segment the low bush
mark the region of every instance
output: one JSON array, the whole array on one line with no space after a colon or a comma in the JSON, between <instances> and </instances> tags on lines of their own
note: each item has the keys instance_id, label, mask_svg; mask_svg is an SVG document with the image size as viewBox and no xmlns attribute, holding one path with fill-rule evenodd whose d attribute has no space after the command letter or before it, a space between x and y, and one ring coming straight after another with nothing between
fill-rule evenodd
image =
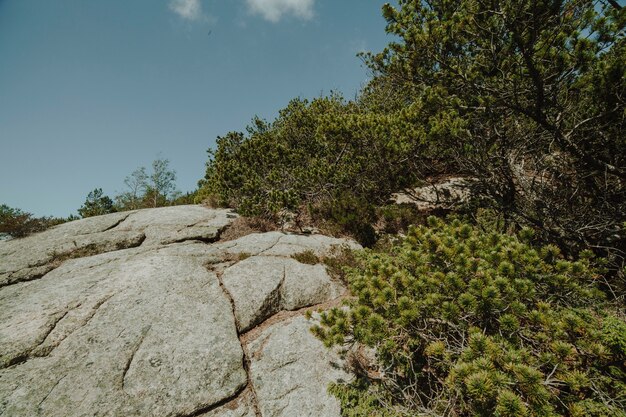
<instances>
[{"instance_id":1,"label":"low bush","mask_svg":"<svg viewBox=\"0 0 626 417\"><path fill-rule=\"evenodd\" d=\"M428 226L412 227L405 238L385 252L365 251L358 253L346 277L353 295L348 309L337 308L322 314L321 325L312 329L327 345L348 345L359 343L375 348L381 376L375 380L362 375L353 383L335 385L331 390L342 402L345 416L465 415L492 416L623 416L626 408L626 323L618 310L610 305L597 285L600 275L590 252L582 252L577 260L565 260L557 247L551 244L537 249L528 243L533 234L526 229L515 235L483 230L457 220L448 222L430 216Z\"/></svg>"},{"instance_id":2,"label":"low bush","mask_svg":"<svg viewBox=\"0 0 626 417\"><path fill-rule=\"evenodd\" d=\"M68 218L46 217L37 218L32 213L26 212L18 208L9 207L8 205L2 204L0 207L0 233L4 233L8 234L12 237L17 238L22 237L45 230L53 226L70 221L78 219L76 216L69 216Z\"/></svg>"},{"instance_id":3,"label":"low bush","mask_svg":"<svg viewBox=\"0 0 626 417\"><path fill-rule=\"evenodd\" d=\"M336 228L338 234L349 234L368 246L376 240L373 225L376 221L376 207L385 204L393 192L413 184L421 159L417 157L421 132L415 120L418 109L410 107L389 114L372 112L362 103L344 100L337 95L309 100L293 99L286 108L280 111L279 117L270 123L255 118L247 133L232 132L217 139L217 149L210 151L205 178L201 182L198 197L212 200L212 204L235 207L241 215L262 217L280 223L285 213L292 214L298 223L304 218L317 225L325 222L328 229Z\"/></svg>"},{"instance_id":4,"label":"low bush","mask_svg":"<svg viewBox=\"0 0 626 417\"><path fill-rule=\"evenodd\" d=\"M235 240L241 237L254 233L264 233L278 230L275 224L263 218L257 217L245 217L241 216L233 220L230 224L220 235L220 241L226 241Z\"/></svg>"}]
</instances>

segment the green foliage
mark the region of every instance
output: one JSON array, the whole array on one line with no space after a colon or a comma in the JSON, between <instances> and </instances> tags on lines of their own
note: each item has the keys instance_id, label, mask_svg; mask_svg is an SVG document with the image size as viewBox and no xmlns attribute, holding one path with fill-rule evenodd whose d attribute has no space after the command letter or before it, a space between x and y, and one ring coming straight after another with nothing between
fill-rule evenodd
<instances>
[{"instance_id":1,"label":"green foliage","mask_svg":"<svg viewBox=\"0 0 626 417\"><path fill-rule=\"evenodd\" d=\"M199 195L215 200L218 205L232 205L245 215L256 215L279 221L285 212L296 212L296 219L327 220L331 230L351 234L369 246L376 237L370 226L378 221L377 206L385 205L390 195L434 173L458 173L475 179L474 194L482 205L496 210L508 226L533 227L539 239L556 243L571 255L591 246L617 264L626 257L626 233L621 226L626 219L626 82L626 39L623 35L626 12L609 3L586 0L435 1L399 0L396 7L388 4L382 8L393 41L381 53L362 55L375 75L355 101L346 102L336 95L310 101L294 99L271 124L255 118L247 133L230 133L218 139L217 149L211 153Z\"/></svg>"},{"instance_id":2,"label":"green foliage","mask_svg":"<svg viewBox=\"0 0 626 417\"><path fill-rule=\"evenodd\" d=\"M47 217L35 218L32 214L17 208L12 208L7 205L3 204L0 207L0 233L5 233L16 238L27 236L27 235L45 230L50 227L69 221L79 219L75 216L70 216L66 218Z\"/></svg>"},{"instance_id":3,"label":"green foliage","mask_svg":"<svg viewBox=\"0 0 626 417\"><path fill-rule=\"evenodd\" d=\"M171 205L183 205L196 204L197 196L197 191L192 191L194 192L187 192L187 193L176 196L170 201Z\"/></svg>"},{"instance_id":4,"label":"green foliage","mask_svg":"<svg viewBox=\"0 0 626 417\"><path fill-rule=\"evenodd\" d=\"M456 219L448 223L429 216L428 226L412 227L405 238L385 252L363 251L357 255L359 260L348 272L347 279L354 298L349 304L349 310L334 309L322 314L321 325L314 328L314 333L328 345L358 342L375 348L382 373L382 382L360 380L333 389L344 405L354 404L363 413L345 410L344 415L384 415L385 408L403 415L429 414L503 416L605 415L623 416L626 405L625 320L612 313L597 285L600 276L587 256L576 260L565 260L556 246L532 247L518 236L482 230Z\"/></svg>"},{"instance_id":5,"label":"green foliage","mask_svg":"<svg viewBox=\"0 0 626 417\"><path fill-rule=\"evenodd\" d=\"M38 230L39 226L35 218L33 218L31 213L26 213L19 209L10 207L4 204L0 205L0 233L6 233L14 237L21 237Z\"/></svg>"},{"instance_id":6,"label":"green foliage","mask_svg":"<svg viewBox=\"0 0 626 417\"><path fill-rule=\"evenodd\" d=\"M384 233L391 235L407 231L410 225L414 224L423 223L425 215L419 211L415 205L411 204L393 204L378 207L376 216L378 220L377 229Z\"/></svg>"},{"instance_id":7,"label":"green foliage","mask_svg":"<svg viewBox=\"0 0 626 417\"><path fill-rule=\"evenodd\" d=\"M422 130L427 154L454 161L453 166L478 180L474 192L488 205L502 212L505 222L534 227L545 240L554 242L574 253L590 245L608 249L604 253L623 259L626 252L626 235L620 227L626 212L626 76L626 39L623 35L626 21L626 10L610 3L587 0L510 0L497 2L400 0L397 7L387 4L383 8L388 33L396 39L380 54L366 54L365 59L378 76L364 94L374 108L391 108L381 103L380 94L421 109L417 121Z\"/></svg>"},{"instance_id":8,"label":"green foliage","mask_svg":"<svg viewBox=\"0 0 626 417\"><path fill-rule=\"evenodd\" d=\"M78 212L83 218L101 215L111 213L116 211L112 199L104 194L101 188L97 188L89 193L84 204L78 210Z\"/></svg>"},{"instance_id":9,"label":"green foliage","mask_svg":"<svg viewBox=\"0 0 626 417\"><path fill-rule=\"evenodd\" d=\"M342 417L358 417L362 416L375 417L397 417L410 416L408 414L389 408L381 406L380 398L368 391L368 383L362 379L358 379L355 384L332 384L329 388L329 392L338 398L341 404L342 412Z\"/></svg>"},{"instance_id":10,"label":"green foliage","mask_svg":"<svg viewBox=\"0 0 626 417\"><path fill-rule=\"evenodd\" d=\"M363 245L369 247L375 243L377 238L373 224L376 220L376 216L375 205L365 198L357 195L350 191L344 191L331 200L324 202L317 207L312 208L311 213L315 218L322 219L323 227L326 232L335 235L346 233Z\"/></svg>"},{"instance_id":11,"label":"green foliage","mask_svg":"<svg viewBox=\"0 0 626 417\"><path fill-rule=\"evenodd\" d=\"M193 201L195 197L194 195L181 196L176 189L176 172L169 169L169 159L158 158L152 162L152 170L149 174L145 167L139 167L123 180L128 190L115 197L117 209L120 211L132 210L141 208L166 206L172 204L186 204Z\"/></svg>"},{"instance_id":12,"label":"green foliage","mask_svg":"<svg viewBox=\"0 0 626 417\"><path fill-rule=\"evenodd\" d=\"M393 192L412 183L415 176L408 167L421 142L419 126L415 122L417 108L408 107L391 114L376 113L355 102L346 102L338 95L310 100L293 99L272 124L256 118L246 134L233 132L217 139L217 149L209 152L210 156L200 194L217 196L220 204L233 206L245 215L253 215L278 220L285 211L295 212L298 219L304 216L330 221L342 231L355 235L362 241L369 242L374 237L370 225L374 217L374 207L385 202Z\"/></svg>"}]
</instances>

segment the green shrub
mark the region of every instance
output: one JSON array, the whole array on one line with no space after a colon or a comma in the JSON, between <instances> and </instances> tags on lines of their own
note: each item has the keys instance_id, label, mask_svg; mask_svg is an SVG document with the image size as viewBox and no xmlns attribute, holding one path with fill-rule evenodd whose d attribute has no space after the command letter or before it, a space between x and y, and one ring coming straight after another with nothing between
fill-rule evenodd
<instances>
[{"instance_id":1,"label":"green shrub","mask_svg":"<svg viewBox=\"0 0 626 417\"><path fill-rule=\"evenodd\" d=\"M116 211L113 201L111 198L103 194L102 188L97 188L89 193L84 203L78 210L79 215L84 218L112 213Z\"/></svg>"},{"instance_id":2,"label":"green shrub","mask_svg":"<svg viewBox=\"0 0 626 417\"><path fill-rule=\"evenodd\" d=\"M399 233L405 233L410 225L415 224L423 223L425 216L414 204L392 204L379 207L376 211L377 222L376 229L383 233L392 235Z\"/></svg>"},{"instance_id":3,"label":"green shrub","mask_svg":"<svg viewBox=\"0 0 626 417\"><path fill-rule=\"evenodd\" d=\"M361 343L376 349L382 377L380 381L365 381L363 376L352 384L335 386L332 390L347 408L355 404L367 411L360 414L345 410L343 415L387 415L382 410L393 410L394 415L430 414L496 416L623 415L626 399L624 320L612 315L596 283L600 277L588 257L572 260L565 260L556 246L532 247L519 236L481 230L457 220L447 223L429 216L428 226L412 227L406 238L383 254L367 250L357 254L358 262L346 274L354 298L347 309L333 309L323 314L321 324L312 329L327 345Z\"/></svg>"},{"instance_id":4,"label":"green shrub","mask_svg":"<svg viewBox=\"0 0 626 417\"><path fill-rule=\"evenodd\" d=\"M416 155L421 133L415 119L417 109L411 106L390 114L373 112L357 102L347 102L337 95L310 100L293 99L272 123L255 119L247 134L232 132L217 139L217 149L210 151L205 178L201 182L200 195L217 197L216 204L234 207L244 216L260 216L278 221L284 212L294 212L297 219L304 217L313 221L332 223L340 232L349 234L366 244L370 244L376 239L372 225L375 221L375 207L386 203L392 193L412 184L415 178L415 168L420 160Z\"/></svg>"},{"instance_id":5,"label":"green shrub","mask_svg":"<svg viewBox=\"0 0 626 417\"><path fill-rule=\"evenodd\" d=\"M15 238L22 237L45 230L53 226L78 219L78 217L71 215L67 218L47 217L34 217L32 213L25 212L18 208L12 208L4 204L0 205L0 233L6 233Z\"/></svg>"},{"instance_id":6,"label":"green shrub","mask_svg":"<svg viewBox=\"0 0 626 417\"><path fill-rule=\"evenodd\" d=\"M33 218L32 214L28 213L16 208L12 208L4 204L0 206L0 233L6 233L14 237L21 237L32 233L41 230L41 225L37 218Z\"/></svg>"}]
</instances>

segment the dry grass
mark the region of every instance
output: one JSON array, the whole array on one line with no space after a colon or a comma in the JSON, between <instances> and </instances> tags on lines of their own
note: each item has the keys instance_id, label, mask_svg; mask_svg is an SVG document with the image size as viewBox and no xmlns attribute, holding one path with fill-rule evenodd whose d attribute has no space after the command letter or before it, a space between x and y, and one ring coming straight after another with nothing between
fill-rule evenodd
<instances>
[{"instance_id":1,"label":"dry grass","mask_svg":"<svg viewBox=\"0 0 626 417\"><path fill-rule=\"evenodd\" d=\"M291 257L299 262L304 264L315 265L321 262L318 256L311 250L305 250L305 251L298 253L292 255Z\"/></svg>"},{"instance_id":2,"label":"dry grass","mask_svg":"<svg viewBox=\"0 0 626 417\"><path fill-rule=\"evenodd\" d=\"M220 241L227 241L234 240L253 233L262 233L279 230L279 227L274 223L268 220L257 217L245 217L241 216L234 220L226 230L221 235Z\"/></svg>"},{"instance_id":3,"label":"dry grass","mask_svg":"<svg viewBox=\"0 0 626 417\"><path fill-rule=\"evenodd\" d=\"M359 261L355 255L355 252L346 246L335 246L327 255L323 257L322 261L331 277L340 281L347 285L346 268L353 268L357 266Z\"/></svg>"},{"instance_id":4,"label":"dry grass","mask_svg":"<svg viewBox=\"0 0 626 417\"><path fill-rule=\"evenodd\" d=\"M92 256L97 255L103 252L103 249L99 246L95 244L88 244L88 245L66 252L62 252L58 253L56 252L52 253L52 258L50 262L55 268L59 266L67 260Z\"/></svg>"}]
</instances>

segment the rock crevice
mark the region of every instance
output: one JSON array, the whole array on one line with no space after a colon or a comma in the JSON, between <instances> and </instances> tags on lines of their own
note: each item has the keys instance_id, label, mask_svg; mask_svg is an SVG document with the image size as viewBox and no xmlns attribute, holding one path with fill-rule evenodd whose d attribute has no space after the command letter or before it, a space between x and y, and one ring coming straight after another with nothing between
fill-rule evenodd
<instances>
[{"instance_id":1,"label":"rock crevice","mask_svg":"<svg viewBox=\"0 0 626 417\"><path fill-rule=\"evenodd\" d=\"M322 265L301 264L291 256L307 250L320 255L341 244L358 247L349 241L316 235L304 236L278 232L256 233L229 242L219 242L219 236L236 216L230 210L213 210L198 206L179 206L94 217L62 225L34 236L0 243L0 416L34 416L131 415L191 417L339 416L339 404L325 391L328 383L347 377L333 365L341 361L337 353L328 350L308 331L312 323L303 316L305 311L337 304L346 290L331 279ZM33 277L45 270L38 280Z\"/></svg>"},{"instance_id":2,"label":"rock crevice","mask_svg":"<svg viewBox=\"0 0 626 417\"><path fill-rule=\"evenodd\" d=\"M246 344L243 342L241 334L238 331L238 335L241 348L243 352L243 366L246 373L246 380L247 378L245 389L249 390L250 394L250 401L255 417L262 417L262 416L258 407L258 403L255 390L250 375L250 362L249 355ZM238 330L240 325L237 318L235 303L231 295L224 285L222 279L223 271L219 270L215 271L210 266L207 266L215 272L220 284L220 287L230 302L233 316L235 320L235 324Z\"/></svg>"}]
</instances>

